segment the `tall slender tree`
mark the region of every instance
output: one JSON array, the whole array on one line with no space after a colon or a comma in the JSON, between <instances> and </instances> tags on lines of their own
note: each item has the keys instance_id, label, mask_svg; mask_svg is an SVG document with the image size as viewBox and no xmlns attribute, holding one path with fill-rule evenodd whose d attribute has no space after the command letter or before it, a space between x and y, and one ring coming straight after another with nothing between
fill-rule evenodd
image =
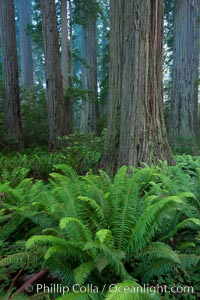
<instances>
[{"instance_id":1,"label":"tall slender tree","mask_svg":"<svg viewBox=\"0 0 200 300\"><path fill-rule=\"evenodd\" d=\"M68 45L68 15L67 10L68 6L67 4L68 0L61 0L61 68L62 74L63 86L64 96L69 86L69 64ZM73 110L72 101L71 97L65 97L66 117L67 127L70 131L67 133L72 133L73 123Z\"/></svg>"},{"instance_id":2,"label":"tall slender tree","mask_svg":"<svg viewBox=\"0 0 200 300\"><path fill-rule=\"evenodd\" d=\"M56 18L55 1L53 0L41 0L42 16L42 20L43 40L44 46L45 64L46 78L47 100L48 119L49 129L49 146L51 151L55 150L59 146L60 142L58 138L63 136L67 134L67 129L65 117L66 115L64 101L63 89L61 72L60 65L59 49L58 40L58 35Z\"/></svg>"},{"instance_id":3,"label":"tall slender tree","mask_svg":"<svg viewBox=\"0 0 200 300\"><path fill-rule=\"evenodd\" d=\"M22 131L21 127L20 106L19 89L18 68L17 57L16 36L15 23L14 8L14 4L13 0L0 0L0 19L1 35L2 57L3 82L4 90L4 102L5 124L5 129L7 141L9 146L17 151L23 147Z\"/></svg>"},{"instance_id":4,"label":"tall slender tree","mask_svg":"<svg viewBox=\"0 0 200 300\"><path fill-rule=\"evenodd\" d=\"M84 90L88 90L88 94L86 94L85 99L84 98L82 104L81 119L81 123L80 127L81 131L87 133L87 132L96 131L97 119L98 108L97 97L97 52L96 29L96 0L89 0L91 2L83 1L82 12L83 17L82 32L82 57L84 61L82 65L82 85Z\"/></svg>"},{"instance_id":5,"label":"tall slender tree","mask_svg":"<svg viewBox=\"0 0 200 300\"><path fill-rule=\"evenodd\" d=\"M28 88L33 85L34 81L33 68L32 45L30 34L29 36L26 31L28 23L29 24L31 24L30 12L31 6L31 1L29 0L18 0L19 14L19 25L20 47L20 58L21 74L21 78L20 83L26 87L27 88Z\"/></svg>"},{"instance_id":6,"label":"tall slender tree","mask_svg":"<svg viewBox=\"0 0 200 300\"><path fill-rule=\"evenodd\" d=\"M134 0L118 0L120 1L111 0L111 22L110 45L110 73L109 86L110 90L109 99L108 125L106 141L106 150L103 161L104 165L109 165L113 170L122 165L138 166L143 162L150 164L155 163L161 159L165 159L170 163L174 162L172 156L168 143L164 121L163 106L162 79L162 64L163 14L163 1L159 0Z\"/></svg>"},{"instance_id":7,"label":"tall slender tree","mask_svg":"<svg viewBox=\"0 0 200 300\"><path fill-rule=\"evenodd\" d=\"M183 151L193 154L197 153L196 139L197 135L198 98L198 87L199 65L199 37L200 33L199 26L199 11L200 7L199 0L177 0L175 3L174 39L173 71L171 104L170 137L171 144L173 148L183 147Z\"/></svg>"}]
</instances>

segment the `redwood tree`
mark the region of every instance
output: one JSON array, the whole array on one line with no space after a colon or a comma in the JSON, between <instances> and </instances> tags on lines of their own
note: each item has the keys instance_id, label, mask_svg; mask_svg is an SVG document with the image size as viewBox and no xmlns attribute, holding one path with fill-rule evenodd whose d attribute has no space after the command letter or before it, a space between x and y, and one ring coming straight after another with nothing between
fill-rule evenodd
<instances>
[{"instance_id":1,"label":"redwood tree","mask_svg":"<svg viewBox=\"0 0 200 300\"><path fill-rule=\"evenodd\" d=\"M96 0L91 0L88 2L83 0L82 11L83 22L82 27L82 57L84 61L82 65L82 85L83 89L88 91L84 98L82 102L81 119L81 123L80 127L81 131L87 133L87 132L96 131L97 119L98 110L97 95L97 52L96 29L96 11L97 7Z\"/></svg>"},{"instance_id":2,"label":"redwood tree","mask_svg":"<svg viewBox=\"0 0 200 300\"><path fill-rule=\"evenodd\" d=\"M177 0L175 4L174 39L173 75L172 86L170 133L170 139L172 147L176 149L180 148L188 153L195 154L197 153L196 139L197 135L198 98L198 88L199 66L199 37L200 33L199 28L199 8L200 10L199 0Z\"/></svg>"},{"instance_id":3,"label":"redwood tree","mask_svg":"<svg viewBox=\"0 0 200 300\"><path fill-rule=\"evenodd\" d=\"M19 25L20 47L20 54L21 76L21 84L28 88L32 85L34 84L33 67L32 46L31 38L29 34L27 34L26 29L28 24L31 24L30 14L31 2L30 0L18 0L19 14Z\"/></svg>"},{"instance_id":4,"label":"redwood tree","mask_svg":"<svg viewBox=\"0 0 200 300\"><path fill-rule=\"evenodd\" d=\"M15 20L14 13L14 4L13 0L0 0L0 15L1 35L2 57L3 84L4 88L4 104L5 124L5 128L6 138L9 146L14 149L17 150L21 149L23 146L20 111L19 85L17 55L16 40Z\"/></svg>"},{"instance_id":5,"label":"redwood tree","mask_svg":"<svg viewBox=\"0 0 200 300\"><path fill-rule=\"evenodd\" d=\"M170 163L174 162L172 156L167 139L166 131L164 122L163 105L162 76L162 54L163 24L163 1L159 0L117 0L119 1L111 0L111 22L110 45L110 74L109 85L110 89L109 100L108 125L106 141L106 150L103 161L105 165L109 165L114 169L123 165L134 166L138 166L143 162L150 164L157 163L159 159L166 160Z\"/></svg>"},{"instance_id":6,"label":"redwood tree","mask_svg":"<svg viewBox=\"0 0 200 300\"><path fill-rule=\"evenodd\" d=\"M64 95L69 87L69 64L68 45L68 13L67 9L68 7L67 2L69 1L65 0L61 0L61 68L63 85L63 89ZM65 102L66 114L65 118L67 123L68 133L72 133L73 125L73 107L72 98L70 97L65 97Z\"/></svg>"},{"instance_id":7,"label":"redwood tree","mask_svg":"<svg viewBox=\"0 0 200 300\"><path fill-rule=\"evenodd\" d=\"M41 0L42 16L42 23L43 37L45 60L46 83L47 95L47 107L48 113L49 135L49 140L50 150L54 150L58 147L60 143L58 137L61 137L67 134L67 129L65 117L66 113L65 110L63 90L62 79L60 67L59 47L58 42L58 35L56 18L55 1L53 0Z\"/></svg>"}]
</instances>

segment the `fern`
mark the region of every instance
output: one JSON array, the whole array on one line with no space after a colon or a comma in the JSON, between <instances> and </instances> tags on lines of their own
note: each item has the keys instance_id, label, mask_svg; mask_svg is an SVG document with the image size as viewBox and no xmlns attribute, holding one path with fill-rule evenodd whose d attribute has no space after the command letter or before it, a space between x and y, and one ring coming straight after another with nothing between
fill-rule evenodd
<instances>
[{"instance_id":1,"label":"fern","mask_svg":"<svg viewBox=\"0 0 200 300\"><path fill-rule=\"evenodd\" d=\"M91 261L89 262L83 263L80 265L75 269L74 270L74 276L75 282L81 285L83 285L86 279L88 278L90 273L96 268L96 266L94 262L95 261Z\"/></svg>"},{"instance_id":2,"label":"fern","mask_svg":"<svg viewBox=\"0 0 200 300\"><path fill-rule=\"evenodd\" d=\"M13 296L11 296L12 291L10 292L8 292L2 295L1 296L1 300L6 300L10 299L15 300L26 300L30 299L30 297L20 293L20 294Z\"/></svg>"},{"instance_id":3,"label":"fern","mask_svg":"<svg viewBox=\"0 0 200 300\"><path fill-rule=\"evenodd\" d=\"M29 239L26 243L26 245L27 249L31 248L33 245L38 244L45 244L47 243L54 244L62 246L68 246L68 244L64 239L57 237L56 237L52 235L40 235L38 236L34 236Z\"/></svg>"},{"instance_id":4,"label":"fern","mask_svg":"<svg viewBox=\"0 0 200 300\"><path fill-rule=\"evenodd\" d=\"M12 267L13 268L18 269L16 268L21 268L23 267L37 264L41 259L41 257L40 257L36 254L31 253L27 252L21 252L23 253L18 253L10 255L1 259L0 262L0 267L3 267L11 265Z\"/></svg>"},{"instance_id":5,"label":"fern","mask_svg":"<svg viewBox=\"0 0 200 300\"><path fill-rule=\"evenodd\" d=\"M68 234L72 239L75 232L75 239L79 240L79 239L84 242L87 242L92 240L90 232L86 225L84 225L81 221L77 219L72 217L67 217L69 218L65 218L61 219L60 224L61 229L68 227ZM74 225L75 230L72 228L69 228L69 224L71 227Z\"/></svg>"},{"instance_id":6,"label":"fern","mask_svg":"<svg viewBox=\"0 0 200 300\"><path fill-rule=\"evenodd\" d=\"M84 212L79 213L82 219L90 219L90 221L92 221L90 226L94 225L93 226L97 229L100 229L106 227L107 227L107 223L105 215L103 210L98 203L94 200L88 197L83 196L79 196L78 199L87 204L85 206L83 202L83 211L86 209L85 215ZM95 214L95 216L93 215L91 210L93 210Z\"/></svg>"},{"instance_id":7,"label":"fern","mask_svg":"<svg viewBox=\"0 0 200 300\"><path fill-rule=\"evenodd\" d=\"M143 214L142 214L132 232L129 243L129 250L128 248L129 255L132 253L138 253L144 248L147 243L155 234L155 233L162 221L161 217L162 217L165 212L166 208L170 205L174 205L178 204L182 202L180 198L175 196L170 196L172 197L167 197L159 200L159 201L154 204L147 207Z\"/></svg>"},{"instance_id":8,"label":"fern","mask_svg":"<svg viewBox=\"0 0 200 300\"><path fill-rule=\"evenodd\" d=\"M143 280L146 280L147 282L156 276L165 274L169 271L171 271L173 267L182 265L181 264L179 254L174 251L173 251L171 247L163 243L159 242L156 242L152 243L143 250L139 256L138 254L138 258L142 258L142 259L141 263L140 263L136 274L142 276ZM147 267L144 266L147 265Z\"/></svg>"},{"instance_id":9,"label":"fern","mask_svg":"<svg viewBox=\"0 0 200 300\"><path fill-rule=\"evenodd\" d=\"M104 298L102 294L98 293L80 292L75 292L77 293L70 292L72 293L69 293L58 298L55 300L103 300Z\"/></svg>"},{"instance_id":10,"label":"fern","mask_svg":"<svg viewBox=\"0 0 200 300\"><path fill-rule=\"evenodd\" d=\"M186 219L181 222L177 225L175 227L172 231L167 234L167 236L165 236L160 240L168 240L174 236L175 236L175 235L178 231L183 229L186 228L190 228L194 229L200 227L200 220L198 219L192 218L188 218L190 219Z\"/></svg>"},{"instance_id":11,"label":"fern","mask_svg":"<svg viewBox=\"0 0 200 300\"><path fill-rule=\"evenodd\" d=\"M122 258L126 257L125 256L121 251L113 249L105 244L102 244L98 242L89 242L85 244L84 249L85 250L89 250L93 249L97 250L97 253L102 253L104 258L104 266L112 266L113 271L122 278L124 279L128 279L131 278L131 277L126 270L123 263L122 262ZM97 265L99 265L98 262L98 256L96 256Z\"/></svg>"}]
</instances>

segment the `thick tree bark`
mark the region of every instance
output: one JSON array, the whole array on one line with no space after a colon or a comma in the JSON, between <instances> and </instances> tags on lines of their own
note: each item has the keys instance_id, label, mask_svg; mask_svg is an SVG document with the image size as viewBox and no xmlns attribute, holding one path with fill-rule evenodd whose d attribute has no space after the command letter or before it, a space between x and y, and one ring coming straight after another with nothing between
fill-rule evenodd
<instances>
[{"instance_id":1,"label":"thick tree bark","mask_svg":"<svg viewBox=\"0 0 200 300\"><path fill-rule=\"evenodd\" d=\"M67 130L65 118L65 109L63 91L62 79L60 67L59 49L58 42L58 35L56 19L55 2L54 0L41 0L42 16L43 41L44 43L45 64L46 78L47 100L48 119L49 127L49 142L50 150L55 150L60 144L58 137L61 137L67 134Z\"/></svg>"},{"instance_id":2,"label":"thick tree bark","mask_svg":"<svg viewBox=\"0 0 200 300\"><path fill-rule=\"evenodd\" d=\"M111 40L110 51L110 85L108 121L108 126L106 142L106 152L104 156L104 165L109 165L113 170L123 165L134 166L138 166L143 162L150 164L156 163L160 160L166 160L170 163L174 162L172 156L167 139L166 131L164 121L162 89L162 42L163 32L162 28L163 22L163 2L159 0L134 0L111 0L111 31L110 36Z\"/></svg>"},{"instance_id":3,"label":"thick tree bark","mask_svg":"<svg viewBox=\"0 0 200 300\"><path fill-rule=\"evenodd\" d=\"M27 24L31 24L30 15L30 10L31 4L30 0L18 0L19 12L19 25L20 47L20 56L21 74L20 83L27 88L28 88L34 84L33 67L32 47L31 38L26 32Z\"/></svg>"},{"instance_id":4,"label":"thick tree bark","mask_svg":"<svg viewBox=\"0 0 200 300\"><path fill-rule=\"evenodd\" d=\"M184 151L191 154L196 154L197 152L196 140L197 134L198 99L198 88L199 64L199 19L198 21L200 5L199 4L199 0L177 0L175 4L174 44L173 75L171 105L170 139L172 147L176 149L181 147L183 152Z\"/></svg>"},{"instance_id":5,"label":"thick tree bark","mask_svg":"<svg viewBox=\"0 0 200 300\"><path fill-rule=\"evenodd\" d=\"M18 70L17 56L16 39L15 20L14 13L14 4L13 0L0 0L0 12L1 34L2 56L3 83L4 87L4 102L5 124L5 129L7 141L9 146L14 149L17 150L21 149L23 146L20 111L19 87Z\"/></svg>"},{"instance_id":6,"label":"thick tree bark","mask_svg":"<svg viewBox=\"0 0 200 300\"><path fill-rule=\"evenodd\" d=\"M63 87L64 95L66 94L65 93L69 87L69 66L68 59L69 61L68 48L68 36L67 7L67 0L61 0L61 67L62 73ZM72 133L73 123L73 110L72 101L71 97L65 97L66 118L67 126L69 130L68 134Z\"/></svg>"},{"instance_id":7,"label":"thick tree bark","mask_svg":"<svg viewBox=\"0 0 200 300\"><path fill-rule=\"evenodd\" d=\"M85 95L85 100L84 98L82 104L81 117L81 123L80 127L81 131L87 133L87 132L96 131L97 119L98 108L97 97L97 53L96 46L97 48L96 35L96 17L90 14L86 15L83 9L83 13L86 19L86 23L82 27L82 57L85 61L82 66L82 85L84 90L88 90L90 92ZM95 10L95 2L94 0L90 3L91 7L91 11ZM87 5L87 3L84 4Z\"/></svg>"}]
</instances>

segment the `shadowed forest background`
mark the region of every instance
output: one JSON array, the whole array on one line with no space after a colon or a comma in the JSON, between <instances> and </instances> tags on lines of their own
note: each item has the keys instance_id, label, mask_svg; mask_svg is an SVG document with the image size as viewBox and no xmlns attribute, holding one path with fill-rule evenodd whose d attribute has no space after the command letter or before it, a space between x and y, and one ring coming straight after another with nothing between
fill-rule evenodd
<instances>
[{"instance_id":1,"label":"shadowed forest background","mask_svg":"<svg viewBox=\"0 0 200 300\"><path fill-rule=\"evenodd\" d=\"M200 299L200 133L199 105L200 9L200 0L5 0L0 0L0 222L0 300L44 299L59 300L117 299L121 300L170 299L191 300Z\"/></svg>"}]
</instances>

